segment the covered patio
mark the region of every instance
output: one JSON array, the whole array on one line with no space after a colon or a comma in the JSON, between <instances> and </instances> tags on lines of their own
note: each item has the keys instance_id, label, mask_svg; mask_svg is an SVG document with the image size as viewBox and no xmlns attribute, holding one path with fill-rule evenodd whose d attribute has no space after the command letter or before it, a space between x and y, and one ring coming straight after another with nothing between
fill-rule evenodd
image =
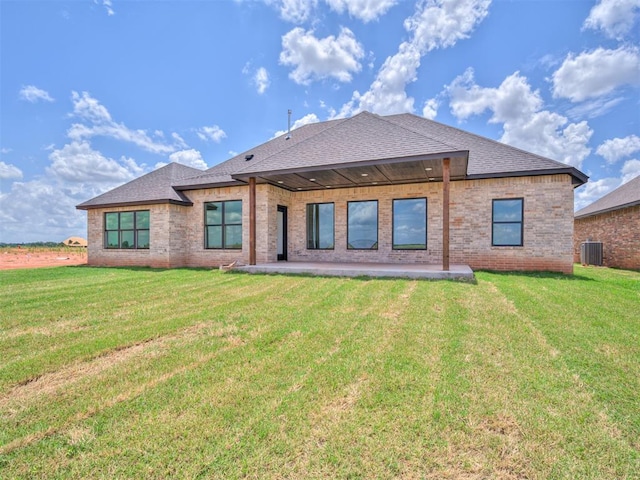
<instances>
[{"instance_id":1,"label":"covered patio","mask_svg":"<svg viewBox=\"0 0 640 480\"><path fill-rule=\"evenodd\" d=\"M251 273L274 274L303 274L321 276L359 277L373 277L404 278L434 280L454 280L471 282L475 281L474 273L469 266L452 264L446 271L441 264L401 264L379 263L344 263L322 262L275 262L256 265L237 266L235 270Z\"/></svg>"}]
</instances>

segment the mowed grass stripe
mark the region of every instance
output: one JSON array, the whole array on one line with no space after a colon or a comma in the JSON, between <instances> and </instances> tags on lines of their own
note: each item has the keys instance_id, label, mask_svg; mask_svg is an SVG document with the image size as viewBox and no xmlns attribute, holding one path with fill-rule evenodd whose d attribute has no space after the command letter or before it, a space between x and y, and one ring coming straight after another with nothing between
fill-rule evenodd
<instances>
[{"instance_id":1,"label":"mowed grass stripe","mask_svg":"<svg viewBox=\"0 0 640 480\"><path fill-rule=\"evenodd\" d=\"M59 360L37 380L22 386L12 382L0 388L0 478L574 478L635 478L640 474L638 449L627 433L640 433L635 425L621 427L621 421L575 369L573 357L592 346L582 338L573 318L565 318L572 340L563 339L562 321L545 330L539 319L550 312L536 307L533 292L547 288L554 299L559 276L478 274L478 285L439 282L234 275L198 270L154 271L118 269L102 289L117 292L123 283L133 291L114 296L116 305L99 305L84 337L65 337L66 324L52 330L51 341L67 341L65 348L90 353ZM635 316L627 309L640 273L577 269L580 275L589 274L609 290L622 289L616 321L633 325ZM638 360L624 335L633 328L624 327L605 337L610 349L627 351L625 363L635 376ZM96 349L89 333L93 329L108 337L109 325L114 332L114 348ZM71 295L62 286L76 270L55 269L60 296ZM593 302L593 290L575 288L573 302ZM62 381L48 390L34 388L57 374ZM60 301L46 314L69 321L60 311ZM26 324L40 312L28 311L22 314ZM136 303L139 295L153 299L147 306ZM101 274L112 269L83 269ZM158 296L159 288L176 294ZM591 325L586 339L598 333ZM598 387L607 392L611 379ZM619 376L621 363L610 370ZM88 318L93 308L85 305Z\"/></svg>"}]
</instances>

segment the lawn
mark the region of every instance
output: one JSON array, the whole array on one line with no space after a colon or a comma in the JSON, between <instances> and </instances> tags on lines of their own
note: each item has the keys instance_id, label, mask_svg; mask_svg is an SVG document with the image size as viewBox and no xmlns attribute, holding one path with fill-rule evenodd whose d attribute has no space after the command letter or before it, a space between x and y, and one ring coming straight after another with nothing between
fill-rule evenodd
<instances>
[{"instance_id":1,"label":"lawn","mask_svg":"<svg viewBox=\"0 0 640 480\"><path fill-rule=\"evenodd\" d=\"M576 266L575 275L477 273L478 284L423 281L264 276L191 269L170 270L98 268L82 267L0 271L0 478L530 478L639 478L640 466L640 272Z\"/></svg>"}]
</instances>

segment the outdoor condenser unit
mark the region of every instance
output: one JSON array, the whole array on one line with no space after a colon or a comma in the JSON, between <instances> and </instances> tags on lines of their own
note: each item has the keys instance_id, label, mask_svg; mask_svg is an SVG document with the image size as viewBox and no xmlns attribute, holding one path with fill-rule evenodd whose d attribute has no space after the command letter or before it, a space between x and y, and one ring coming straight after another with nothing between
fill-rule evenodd
<instances>
[{"instance_id":1,"label":"outdoor condenser unit","mask_svg":"<svg viewBox=\"0 0 640 480\"><path fill-rule=\"evenodd\" d=\"M597 242L587 241L582 243L581 242L580 257L581 264L586 265L592 265L601 266L603 261L603 246L602 242Z\"/></svg>"}]
</instances>

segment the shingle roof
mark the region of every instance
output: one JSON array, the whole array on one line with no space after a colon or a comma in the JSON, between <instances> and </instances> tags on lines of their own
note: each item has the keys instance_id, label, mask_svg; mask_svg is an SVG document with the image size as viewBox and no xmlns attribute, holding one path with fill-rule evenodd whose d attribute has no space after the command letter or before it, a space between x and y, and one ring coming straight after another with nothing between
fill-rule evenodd
<instances>
[{"instance_id":1,"label":"shingle roof","mask_svg":"<svg viewBox=\"0 0 640 480\"><path fill-rule=\"evenodd\" d=\"M185 194L174 189L172 185L179 180L196 175L203 171L177 163L171 163L96 197L80 204L76 208L84 210L104 206L123 206L144 203L170 203L186 205L193 205Z\"/></svg>"},{"instance_id":2,"label":"shingle roof","mask_svg":"<svg viewBox=\"0 0 640 480\"><path fill-rule=\"evenodd\" d=\"M383 116L363 112L350 118L333 120L305 125L291 132L291 137L282 135L238 155L203 172L183 165L171 164L79 205L79 209L95 208L99 206L167 202L192 204L181 191L220 186L244 184L247 177L261 174L315 168L321 170L342 165L354 166L366 162L414 158L456 156L468 161L465 178L484 178L565 173L571 175L577 186L587 181L585 174L565 164L411 114Z\"/></svg>"},{"instance_id":3,"label":"shingle roof","mask_svg":"<svg viewBox=\"0 0 640 480\"><path fill-rule=\"evenodd\" d=\"M640 205L640 175L626 183L584 208L575 213L575 218L577 219L624 208L636 205Z\"/></svg>"}]
</instances>

